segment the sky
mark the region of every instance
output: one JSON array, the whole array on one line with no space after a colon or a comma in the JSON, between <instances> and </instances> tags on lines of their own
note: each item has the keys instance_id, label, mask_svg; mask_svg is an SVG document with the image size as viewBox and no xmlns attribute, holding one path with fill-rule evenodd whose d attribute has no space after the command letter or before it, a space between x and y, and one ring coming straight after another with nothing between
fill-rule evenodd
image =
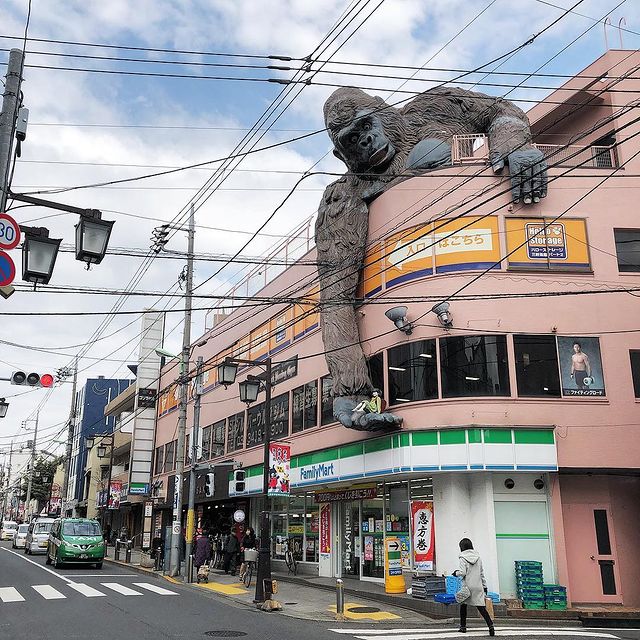
<instances>
[{"instance_id":1,"label":"sky","mask_svg":"<svg viewBox=\"0 0 640 640\"><path fill-rule=\"evenodd\" d=\"M163 292L181 293L177 280L184 262L160 256L149 263L126 250L148 251L153 227L171 221L184 225L190 201L228 155L274 103L281 105L255 138L257 149L197 201L195 254L233 254L251 239L242 256L253 257L268 253L296 227L315 214L323 188L336 177L315 174L303 180L256 238L252 238L306 171L344 172L323 130L322 103L338 85L358 85L394 104L409 96L401 91L418 92L461 75L449 69L473 70L515 49L564 14L577 0L271 0L109 0L32 0L28 33L26 49L22 100L31 113L27 136L11 185L16 193L41 192L41 197L103 212L103 218L115 221L109 247L119 251L87 271L70 250L59 254L50 286L81 288L83 293L27 291L23 284L9 300L0 300L0 313L30 313L26 316L0 315L0 379L17 370L52 372L71 365L79 352L79 387L90 377L131 377L125 365L137 361L141 323L139 313L106 315L117 303L119 312L134 312L154 306L167 311L165 348L177 354L181 344L183 300L161 296ZM526 111L564 81L562 77L526 77L533 72L572 76L606 52L603 19L609 14L611 25L606 30L609 48L640 49L640 3L630 0L583 0L556 24L517 53L461 79L465 87L514 100ZM8 414L0 423L0 463L12 439L22 444L32 437L35 413L39 410L38 450L62 452L71 399L70 379L52 390L29 390L0 381L0 395L10 403ZM29 0L4 0L0 5L0 76L4 77L10 47L23 47ZM78 216L39 207L18 207L9 210L21 225L45 226L70 249ZM223 296L253 265L230 263L214 275L225 263L197 260L194 284L210 279L200 291ZM204 162L199 168L119 184L49 193L58 189L125 179ZM296 71L262 68L269 64L299 69L310 55L312 84L293 87L270 81L292 79ZM107 296L97 290L127 288L158 296ZM186 251L186 234L180 230L172 234L166 249ZM204 312L194 313L193 340L204 333ZM42 315L71 312L106 313L80 316ZM21 250L9 252L20 270ZM290 56L295 61L272 60L264 56ZM414 70L373 66L381 64L418 68ZM195 299L194 307L206 307L211 301ZM140 266L149 267L131 284ZM24 466L23 454L14 468Z\"/></svg>"}]
</instances>

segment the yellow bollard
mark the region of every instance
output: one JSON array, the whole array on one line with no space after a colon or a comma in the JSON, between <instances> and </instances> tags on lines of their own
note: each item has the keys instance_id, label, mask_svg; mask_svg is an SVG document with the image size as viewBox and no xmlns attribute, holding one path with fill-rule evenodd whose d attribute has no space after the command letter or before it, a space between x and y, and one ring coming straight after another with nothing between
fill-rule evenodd
<instances>
[{"instance_id":1,"label":"yellow bollard","mask_svg":"<svg viewBox=\"0 0 640 640\"><path fill-rule=\"evenodd\" d=\"M402 570L401 549L401 541L396 537L387 537L385 540L385 592L393 594L406 593L406 585Z\"/></svg>"}]
</instances>

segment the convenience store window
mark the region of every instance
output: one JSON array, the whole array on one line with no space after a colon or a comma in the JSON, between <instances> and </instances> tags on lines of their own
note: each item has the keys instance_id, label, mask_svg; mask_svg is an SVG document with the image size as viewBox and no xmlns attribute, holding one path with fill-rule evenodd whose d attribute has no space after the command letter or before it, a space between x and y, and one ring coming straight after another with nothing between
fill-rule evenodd
<instances>
[{"instance_id":1,"label":"convenience store window","mask_svg":"<svg viewBox=\"0 0 640 640\"><path fill-rule=\"evenodd\" d=\"M392 405L407 402L438 398L436 341L432 339L413 342L392 348L388 350L389 403Z\"/></svg>"}]
</instances>

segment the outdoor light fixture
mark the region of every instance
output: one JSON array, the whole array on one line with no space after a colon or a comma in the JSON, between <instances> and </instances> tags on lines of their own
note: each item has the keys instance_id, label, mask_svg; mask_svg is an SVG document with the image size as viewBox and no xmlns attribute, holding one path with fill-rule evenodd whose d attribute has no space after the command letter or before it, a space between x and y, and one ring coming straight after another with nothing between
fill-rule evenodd
<instances>
[{"instance_id":1,"label":"outdoor light fixture","mask_svg":"<svg viewBox=\"0 0 640 640\"><path fill-rule=\"evenodd\" d=\"M99 445L97 448L97 456L100 458L104 458L106 455L106 449L107 449L105 445Z\"/></svg>"},{"instance_id":2,"label":"outdoor light fixture","mask_svg":"<svg viewBox=\"0 0 640 640\"><path fill-rule=\"evenodd\" d=\"M9 405L10 404L6 402L5 398L0 398L0 418L2 418L6 417L7 412Z\"/></svg>"},{"instance_id":3,"label":"outdoor light fixture","mask_svg":"<svg viewBox=\"0 0 640 640\"><path fill-rule=\"evenodd\" d=\"M49 238L49 230L45 228L20 226L24 236L24 241L22 247L23 266L22 279L27 282L38 284L47 284L51 278L60 244L62 240Z\"/></svg>"},{"instance_id":4,"label":"outdoor light fixture","mask_svg":"<svg viewBox=\"0 0 640 640\"><path fill-rule=\"evenodd\" d=\"M448 302L442 302L433 306L431 310L437 317L441 324L446 328L453 327L453 320L452 315L449 310L450 306Z\"/></svg>"},{"instance_id":5,"label":"outdoor light fixture","mask_svg":"<svg viewBox=\"0 0 640 640\"><path fill-rule=\"evenodd\" d=\"M261 387L261 381L257 377L250 376L244 381L239 383L239 396L241 401L250 404L256 401Z\"/></svg>"},{"instance_id":6,"label":"outdoor light fixture","mask_svg":"<svg viewBox=\"0 0 640 640\"><path fill-rule=\"evenodd\" d=\"M218 382L227 388L230 385L234 384L237 374L238 364L232 361L226 360L217 366Z\"/></svg>"},{"instance_id":7,"label":"outdoor light fixture","mask_svg":"<svg viewBox=\"0 0 640 640\"><path fill-rule=\"evenodd\" d=\"M99 264L105 256L114 221L101 220L101 212L98 210L88 210L80 216L80 221L75 225L76 233L76 259L87 263L87 269L93 264Z\"/></svg>"},{"instance_id":8,"label":"outdoor light fixture","mask_svg":"<svg viewBox=\"0 0 640 640\"><path fill-rule=\"evenodd\" d=\"M411 334L414 326L408 321L406 316L407 312L407 306L399 306L388 310L385 313L386 317L393 322L398 329L407 335Z\"/></svg>"},{"instance_id":9,"label":"outdoor light fixture","mask_svg":"<svg viewBox=\"0 0 640 640\"><path fill-rule=\"evenodd\" d=\"M88 449L92 449L94 445L94 437L90 436L86 437L85 438L85 447Z\"/></svg>"}]
</instances>

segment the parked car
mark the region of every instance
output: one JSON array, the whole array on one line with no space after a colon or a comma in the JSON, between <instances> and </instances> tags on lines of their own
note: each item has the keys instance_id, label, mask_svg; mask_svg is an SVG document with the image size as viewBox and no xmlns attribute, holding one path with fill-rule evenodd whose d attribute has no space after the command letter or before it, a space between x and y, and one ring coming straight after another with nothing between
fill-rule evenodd
<instances>
[{"instance_id":1,"label":"parked car","mask_svg":"<svg viewBox=\"0 0 640 640\"><path fill-rule=\"evenodd\" d=\"M55 520L53 518L39 517L29 525L25 543L25 554L31 554L46 553L48 545L49 533Z\"/></svg>"},{"instance_id":2,"label":"parked car","mask_svg":"<svg viewBox=\"0 0 640 640\"><path fill-rule=\"evenodd\" d=\"M66 563L76 563L95 564L96 568L102 568L105 551L105 546L101 526L97 521L83 518L62 518L54 520L49 533L46 563L49 564L53 563L57 569Z\"/></svg>"},{"instance_id":3,"label":"parked car","mask_svg":"<svg viewBox=\"0 0 640 640\"><path fill-rule=\"evenodd\" d=\"M12 548L24 548L25 546L27 535L29 529L29 525L24 524L20 524L14 533L13 538L12 544Z\"/></svg>"},{"instance_id":4,"label":"parked car","mask_svg":"<svg viewBox=\"0 0 640 640\"><path fill-rule=\"evenodd\" d=\"M7 521L9 520L3 522L2 527L0 531L0 540L12 540L14 535L18 528L18 523L14 521Z\"/></svg>"}]
</instances>

